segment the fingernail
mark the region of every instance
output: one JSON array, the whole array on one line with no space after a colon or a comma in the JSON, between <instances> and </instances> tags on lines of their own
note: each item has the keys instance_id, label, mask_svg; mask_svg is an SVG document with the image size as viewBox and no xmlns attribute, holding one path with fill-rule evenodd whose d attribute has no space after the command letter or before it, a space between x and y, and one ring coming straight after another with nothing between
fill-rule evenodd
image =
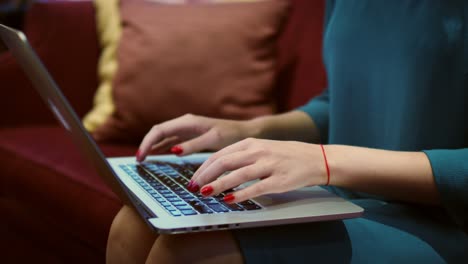
<instances>
[{"instance_id":1,"label":"fingernail","mask_svg":"<svg viewBox=\"0 0 468 264\"><path fill-rule=\"evenodd\" d=\"M194 182L193 182L191 186L190 191L194 193L199 191L200 188L198 184Z\"/></svg>"},{"instance_id":2,"label":"fingernail","mask_svg":"<svg viewBox=\"0 0 468 264\"><path fill-rule=\"evenodd\" d=\"M136 157L136 159L139 163L141 160L141 154L140 150L138 150L135 155Z\"/></svg>"},{"instance_id":3,"label":"fingernail","mask_svg":"<svg viewBox=\"0 0 468 264\"><path fill-rule=\"evenodd\" d=\"M223 198L224 202L230 203L231 202L235 199L235 196L233 194L229 194L227 195Z\"/></svg>"},{"instance_id":4,"label":"fingernail","mask_svg":"<svg viewBox=\"0 0 468 264\"><path fill-rule=\"evenodd\" d=\"M173 146L170 151L172 151L170 152L176 155L181 155L183 152L183 148L179 145L175 145L177 146Z\"/></svg>"},{"instance_id":5,"label":"fingernail","mask_svg":"<svg viewBox=\"0 0 468 264\"><path fill-rule=\"evenodd\" d=\"M213 191L213 187L209 185L204 187L203 187L200 192L202 192L200 193L204 196L209 196Z\"/></svg>"},{"instance_id":6,"label":"fingernail","mask_svg":"<svg viewBox=\"0 0 468 264\"><path fill-rule=\"evenodd\" d=\"M190 180L189 183L188 183L186 188L189 190L191 190L191 188L193 184L193 180Z\"/></svg>"}]
</instances>

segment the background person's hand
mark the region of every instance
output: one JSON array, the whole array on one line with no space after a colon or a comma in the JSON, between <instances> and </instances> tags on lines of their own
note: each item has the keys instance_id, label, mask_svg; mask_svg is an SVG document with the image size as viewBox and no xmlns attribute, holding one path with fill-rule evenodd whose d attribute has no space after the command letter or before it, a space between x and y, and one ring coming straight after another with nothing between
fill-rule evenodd
<instances>
[{"instance_id":1,"label":"background person's hand","mask_svg":"<svg viewBox=\"0 0 468 264\"><path fill-rule=\"evenodd\" d=\"M202 186L201 193L206 196L215 195L253 180L260 179L259 181L246 188L237 191L224 197L226 202L239 202L265 194L285 192L307 186L327 184L327 174L324 159L320 145L289 141L276 141L249 138L227 147L212 155L195 173L189 186L190 189L198 189L198 186ZM223 177L219 177L229 170L231 172Z\"/></svg>"},{"instance_id":2,"label":"background person's hand","mask_svg":"<svg viewBox=\"0 0 468 264\"><path fill-rule=\"evenodd\" d=\"M252 130L248 125L248 121L235 121L203 117L189 114L180 117L154 126L147 134L144 138L139 148L137 155L137 161L143 161L149 153L163 153L169 150L178 155L186 155L205 150L218 150L233 143L241 140L252 135Z\"/></svg>"}]
</instances>

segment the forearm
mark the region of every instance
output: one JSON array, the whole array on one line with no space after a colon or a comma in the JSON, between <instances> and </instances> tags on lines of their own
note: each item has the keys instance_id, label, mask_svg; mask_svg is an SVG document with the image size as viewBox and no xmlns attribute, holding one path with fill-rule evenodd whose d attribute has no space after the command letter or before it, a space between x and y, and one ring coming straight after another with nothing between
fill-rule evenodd
<instances>
[{"instance_id":1,"label":"forearm","mask_svg":"<svg viewBox=\"0 0 468 264\"><path fill-rule=\"evenodd\" d=\"M274 115L256 118L247 122L251 132L251 136L256 138L278 140L290 140L314 143L318 143L320 140L319 131L311 118L305 113L301 111L293 111L282 114Z\"/></svg>"},{"instance_id":2,"label":"forearm","mask_svg":"<svg viewBox=\"0 0 468 264\"><path fill-rule=\"evenodd\" d=\"M430 163L426 155L422 152L412 152L390 151L339 145L327 145L326 151L331 173L330 184L336 186L383 196L391 199L428 204L439 204L439 195L434 180Z\"/></svg>"}]
</instances>

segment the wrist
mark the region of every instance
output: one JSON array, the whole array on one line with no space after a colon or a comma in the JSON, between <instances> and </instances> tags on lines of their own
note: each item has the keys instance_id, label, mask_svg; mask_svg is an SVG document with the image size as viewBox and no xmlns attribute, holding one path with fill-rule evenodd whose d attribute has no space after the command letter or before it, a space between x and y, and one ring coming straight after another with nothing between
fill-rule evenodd
<instances>
[{"instance_id":1,"label":"wrist","mask_svg":"<svg viewBox=\"0 0 468 264\"><path fill-rule=\"evenodd\" d=\"M271 116L261 116L263 117L258 117L247 121L243 121L244 129L246 138L250 137L255 138L266 139L270 139L268 128L270 125Z\"/></svg>"},{"instance_id":2,"label":"wrist","mask_svg":"<svg viewBox=\"0 0 468 264\"><path fill-rule=\"evenodd\" d=\"M326 153L325 146L322 144L318 145L320 146L324 162L324 171L325 179L323 185L327 186L330 185L331 181L330 176L331 178L330 172L330 168L328 163L328 159Z\"/></svg>"},{"instance_id":3,"label":"wrist","mask_svg":"<svg viewBox=\"0 0 468 264\"><path fill-rule=\"evenodd\" d=\"M348 167L348 161L353 159L346 158L351 154L347 152L346 146L336 145L323 145L326 157L330 176L329 177L329 185L340 187L345 187L349 184L345 181L349 181L353 177L350 177L352 168Z\"/></svg>"}]
</instances>

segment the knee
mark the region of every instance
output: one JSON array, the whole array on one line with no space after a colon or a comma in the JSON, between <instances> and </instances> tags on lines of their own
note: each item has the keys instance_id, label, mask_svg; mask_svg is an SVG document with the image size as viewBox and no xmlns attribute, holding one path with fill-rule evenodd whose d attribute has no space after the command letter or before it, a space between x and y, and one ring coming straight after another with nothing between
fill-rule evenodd
<instances>
[{"instance_id":1,"label":"knee","mask_svg":"<svg viewBox=\"0 0 468 264\"><path fill-rule=\"evenodd\" d=\"M159 263L157 262L166 263L196 263L191 255L194 254L193 250L200 241L193 241L192 236L190 235L160 235L157 240L152 249L148 259L146 263ZM191 242L194 242L192 245Z\"/></svg>"},{"instance_id":2,"label":"knee","mask_svg":"<svg viewBox=\"0 0 468 264\"><path fill-rule=\"evenodd\" d=\"M113 220L109 232L106 251L106 255L107 263L114 263L119 262L115 260L121 260L124 258L120 255L124 253L127 236L126 231L127 233L127 222L129 222L129 214L131 214L130 207L124 206L117 214Z\"/></svg>"},{"instance_id":3,"label":"knee","mask_svg":"<svg viewBox=\"0 0 468 264\"><path fill-rule=\"evenodd\" d=\"M108 246L116 246L120 244L124 241L125 241L126 226L128 225L130 221L130 217L129 217L132 213L130 208L124 205L114 218L110 228L108 239Z\"/></svg>"},{"instance_id":4,"label":"knee","mask_svg":"<svg viewBox=\"0 0 468 264\"><path fill-rule=\"evenodd\" d=\"M107 244L106 255L107 263L144 263L145 260L154 242L156 237L143 221L134 209L127 206L124 206L115 217L112 223L109 234Z\"/></svg>"},{"instance_id":5,"label":"knee","mask_svg":"<svg viewBox=\"0 0 468 264\"><path fill-rule=\"evenodd\" d=\"M227 263L243 263L243 258L237 245L230 232L223 231L225 232L210 232L176 235L163 235L159 236L150 253L147 263Z\"/></svg>"}]
</instances>

